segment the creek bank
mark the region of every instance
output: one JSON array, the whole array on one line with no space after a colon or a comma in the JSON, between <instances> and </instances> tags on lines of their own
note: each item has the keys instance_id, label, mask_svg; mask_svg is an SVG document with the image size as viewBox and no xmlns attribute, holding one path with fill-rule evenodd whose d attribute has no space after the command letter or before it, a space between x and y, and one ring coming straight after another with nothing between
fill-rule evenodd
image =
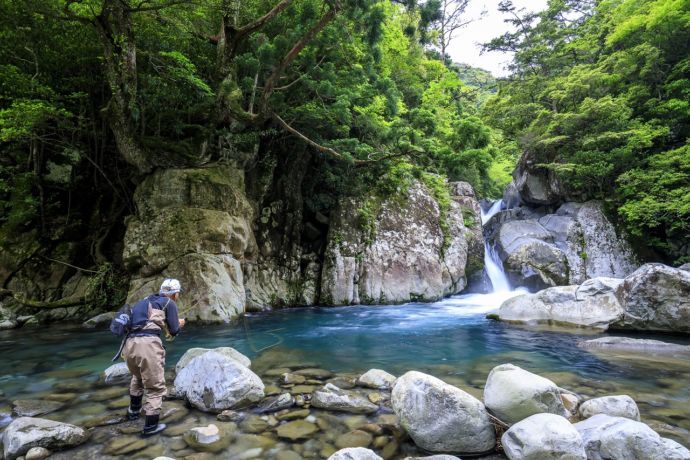
<instances>
[{"instance_id":1,"label":"creek bank","mask_svg":"<svg viewBox=\"0 0 690 460\"><path fill-rule=\"evenodd\" d=\"M564 286L545 289L535 294L524 294L509 299L502 304L497 315L500 320L521 323L535 323L560 324L613 330L650 331L690 334L690 272L660 264L645 264L624 279L602 278L591 279L578 286Z\"/></svg>"},{"instance_id":2,"label":"creek bank","mask_svg":"<svg viewBox=\"0 0 690 460\"><path fill-rule=\"evenodd\" d=\"M493 367L477 389L467 384L456 386L425 373L410 371L397 378L379 369L360 374L334 374L306 363L278 361L263 356L256 365L261 376L242 364L250 361L237 351L225 347L218 349L193 349L177 362L178 378L198 362L210 360L219 364L232 361L232 373L211 365L206 370L221 387L232 386L245 395L254 390L253 378L261 380L266 396L250 403L238 403L220 413L212 407L204 407L202 412L186 407L195 397L188 392L171 391L171 398L165 402L161 419L170 426L150 444L130 435L141 430L140 423L111 424L111 416L101 412L83 419L92 440L73 450L53 453L58 459L87 454L95 456L106 451L113 455L127 455L133 458L152 458L165 455L173 458L212 453L233 458L263 458L277 460L307 458L379 458L384 459L427 458L420 449L440 454L429 458L457 458L463 455L492 452L499 437L509 458L560 458L568 452L576 458L592 444L592 436L586 437L578 427L579 422L591 420L602 414L616 419L626 415L633 424L615 424L616 436L633 439L642 431L648 440L634 447L640 456L666 452L672 458L688 458L690 454L684 447L655 433L649 425L640 422L636 403L630 396L621 394L589 397L567 389L573 382L561 376L561 383L508 363ZM315 403L319 392L365 401L374 408L363 413L351 413L349 405L338 404L318 407ZM110 406L127 392L123 386L118 393L115 388L105 388L91 397ZM606 434L609 424L597 430L601 453L617 448L617 441ZM236 386L233 371L241 366L251 377ZM548 436L532 436L534 426L543 427ZM4 446L12 443L13 430L5 430ZM378 375L387 378L372 385L367 376ZM60 450L68 447L46 442L48 449ZM516 416L509 407L528 407ZM199 384L191 384L188 390L201 391ZM214 394L207 395L207 401L220 399ZM503 420L505 411L510 412L510 420Z\"/></svg>"}]
</instances>

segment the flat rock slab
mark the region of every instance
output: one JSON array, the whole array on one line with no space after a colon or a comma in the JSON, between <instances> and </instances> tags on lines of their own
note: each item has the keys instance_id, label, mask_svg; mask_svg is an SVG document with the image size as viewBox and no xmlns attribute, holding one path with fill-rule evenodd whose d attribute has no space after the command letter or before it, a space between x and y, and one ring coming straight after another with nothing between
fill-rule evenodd
<instances>
[{"instance_id":1,"label":"flat rock slab","mask_svg":"<svg viewBox=\"0 0 690 460\"><path fill-rule=\"evenodd\" d=\"M64 405L63 403L57 401L41 400L15 400L12 404L12 410L15 415L19 417L33 417L39 415L47 414L61 409Z\"/></svg>"}]
</instances>

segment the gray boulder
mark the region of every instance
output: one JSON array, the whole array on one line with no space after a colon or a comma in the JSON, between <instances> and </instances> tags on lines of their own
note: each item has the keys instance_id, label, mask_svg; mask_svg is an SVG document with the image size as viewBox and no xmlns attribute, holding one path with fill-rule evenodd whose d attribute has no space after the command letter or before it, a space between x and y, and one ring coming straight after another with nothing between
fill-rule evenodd
<instances>
[{"instance_id":1,"label":"gray boulder","mask_svg":"<svg viewBox=\"0 0 690 460\"><path fill-rule=\"evenodd\" d=\"M384 460L372 451L368 449L360 447L355 448L348 448L342 449L336 452L327 459L329 460Z\"/></svg>"},{"instance_id":2,"label":"gray boulder","mask_svg":"<svg viewBox=\"0 0 690 460\"><path fill-rule=\"evenodd\" d=\"M640 421L640 415L638 407L634 400L629 396L623 394L618 396L607 396L593 399L583 402L579 408L579 413L582 418L585 419L597 414L604 414L615 417L623 417L638 421Z\"/></svg>"},{"instance_id":3,"label":"gray boulder","mask_svg":"<svg viewBox=\"0 0 690 460\"><path fill-rule=\"evenodd\" d=\"M95 316L89 319L82 324L83 327L87 329L103 328L107 328L110 323L117 313L118 312L106 312Z\"/></svg>"},{"instance_id":4,"label":"gray boulder","mask_svg":"<svg viewBox=\"0 0 690 460\"><path fill-rule=\"evenodd\" d=\"M690 460L690 451L672 440L662 438L648 426L643 423L621 417L613 417L603 414L598 414L574 425L582 437L589 460L625 459L648 460L664 459L669 460Z\"/></svg>"},{"instance_id":5,"label":"gray boulder","mask_svg":"<svg viewBox=\"0 0 690 460\"><path fill-rule=\"evenodd\" d=\"M220 347L212 349L202 348L198 348L194 347L187 350L178 361L175 368L176 374L183 368L188 365L191 360L208 352L213 351L236 361L243 366L248 368L251 367L251 360L247 357L233 348L229 347Z\"/></svg>"},{"instance_id":6,"label":"gray boulder","mask_svg":"<svg viewBox=\"0 0 690 460\"><path fill-rule=\"evenodd\" d=\"M553 323L562 323L574 325L607 329L611 323L620 319L623 314L623 309L618 300L616 293L623 281L611 278L596 278L585 281L581 286L564 286L545 289L535 294L526 294L514 297L505 301L500 308L498 314L501 320L520 322Z\"/></svg>"},{"instance_id":7,"label":"gray boulder","mask_svg":"<svg viewBox=\"0 0 690 460\"><path fill-rule=\"evenodd\" d=\"M312 394L311 406L327 410L339 411L360 414L367 414L375 412L380 408L364 397L354 392L342 389L330 383L329 383Z\"/></svg>"},{"instance_id":8,"label":"gray boulder","mask_svg":"<svg viewBox=\"0 0 690 460\"><path fill-rule=\"evenodd\" d=\"M580 342L578 346L585 349L594 350L609 351L618 353L622 352L647 356L651 354L674 355L687 355L690 359L690 346L671 343L649 339L640 339L624 337L603 337Z\"/></svg>"},{"instance_id":9,"label":"gray boulder","mask_svg":"<svg viewBox=\"0 0 690 460\"><path fill-rule=\"evenodd\" d=\"M484 403L489 411L502 421L508 424L514 424L532 415L540 413L547 413L565 416L567 413L561 399L558 386L550 380L529 372L511 364L504 364L493 368L488 377L484 391Z\"/></svg>"},{"instance_id":10,"label":"gray boulder","mask_svg":"<svg viewBox=\"0 0 690 460\"><path fill-rule=\"evenodd\" d=\"M103 383L107 385L121 385L130 382L131 378L131 374L128 367L126 363L122 362L110 366L103 371L100 378Z\"/></svg>"},{"instance_id":11,"label":"gray boulder","mask_svg":"<svg viewBox=\"0 0 690 460\"><path fill-rule=\"evenodd\" d=\"M478 454L491 450L495 445L495 432L488 413L481 402L469 394L434 377L415 371L411 371L398 378L392 392L391 401L394 412L399 417L401 426L408 432L416 445L430 452Z\"/></svg>"},{"instance_id":12,"label":"gray boulder","mask_svg":"<svg viewBox=\"0 0 690 460\"><path fill-rule=\"evenodd\" d=\"M21 417L12 421L3 434L4 458L8 460L13 460L25 454L33 447L43 447L53 451L76 446L86 441L89 437L89 432L77 426L39 418Z\"/></svg>"},{"instance_id":13,"label":"gray boulder","mask_svg":"<svg viewBox=\"0 0 690 460\"><path fill-rule=\"evenodd\" d=\"M517 423L504 433L501 440L506 456L511 460L586 460L587 458L582 437L572 424L566 419L558 415L542 413L533 415Z\"/></svg>"},{"instance_id":14,"label":"gray boulder","mask_svg":"<svg viewBox=\"0 0 690 460\"><path fill-rule=\"evenodd\" d=\"M617 328L639 330L647 330L686 333L690 332L690 272L660 264L655 263L644 265L626 278L618 293L619 299L625 310L623 317L613 325Z\"/></svg>"},{"instance_id":15,"label":"gray boulder","mask_svg":"<svg viewBox=\"0 0 690 460\"><path fill-rule=\"evenodd\" d=\"M209 351L192 359L178 371L174 384L175 394L186 397L190 404L203 411L210 412L220 412L226 409L233 409L245 407L264 398L264 385L259 377L236 360L225 355L214 351Z\"/></svg>"},{"instance_id":16,"label":"gray boulder","mask_svg":"<svg viewBox=\"0 0 690 460\"><path fill-rule=\"evenodd\" d=\"M396 379L396 377L383 370L377 369L371 369L362 375L357 379L356 384L360 386L376 389L391 389Z\"/></svg>"}]
</instances>

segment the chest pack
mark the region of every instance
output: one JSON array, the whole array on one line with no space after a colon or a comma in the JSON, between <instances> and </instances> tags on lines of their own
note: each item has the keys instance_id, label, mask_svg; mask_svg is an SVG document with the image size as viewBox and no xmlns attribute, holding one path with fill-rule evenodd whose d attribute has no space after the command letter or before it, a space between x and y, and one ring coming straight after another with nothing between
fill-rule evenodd
<instances>
[{"instance_id":1,"label":"chest pack","mask_svg":"<svg viewBox=\"0 0 690 460\"><path fill-rule=\"evenodd\" d=\"M129 304L125 304L116 314L115 317L111 320L110 327L110 331L117 336L120 337L126 336L132 328L132 308Z\"/></svg>"}]
</instances>

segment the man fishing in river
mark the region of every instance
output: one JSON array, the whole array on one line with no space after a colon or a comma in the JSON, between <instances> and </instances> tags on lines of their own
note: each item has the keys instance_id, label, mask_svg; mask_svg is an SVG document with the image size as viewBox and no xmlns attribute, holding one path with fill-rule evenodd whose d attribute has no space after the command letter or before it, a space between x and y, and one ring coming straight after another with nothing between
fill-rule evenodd
<instances>
[{"instance_id":1,"label":"man fishing in river","mask_svg":"<svg viewBox=\"0 0 690 460\"><path fill-rule=\"evenodd\" d=\"M154 294L136 303L132 309L132 331L128 335L122 354L132 375L130 386L130 403L127 413L127 419L132 420L139 419L144 393L146 393L146 401L143 405L145 420L142 434L147 437L161 432L167 425L159 423L162 400L167 391L164 376L165 350L160 337L161 333L166 331L174 338L185 324L185 319L178 319L178 310L177 303L181 290L180 282L176 279L164 279L158 294Z\"/></svg>"}]
</instances>

